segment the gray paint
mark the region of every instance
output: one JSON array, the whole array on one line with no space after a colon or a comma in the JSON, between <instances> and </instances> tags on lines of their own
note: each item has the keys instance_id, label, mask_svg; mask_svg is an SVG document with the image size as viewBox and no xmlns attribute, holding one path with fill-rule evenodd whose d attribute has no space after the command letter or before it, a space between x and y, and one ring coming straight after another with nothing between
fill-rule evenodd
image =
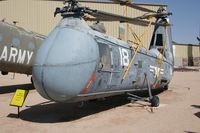
<instances>
[{"instance_id":1,"label":"gray paint","mask_svg":"<svg viewBox=\"0 0 200 133\"><path fill-rule=\"evenodd\" d=\"M57 101L65 101L79 94L89 80L97 65L98 57L98 52L97 45L94 39L89 35L83 32L62 26L64 23L68 24L69 20L65 21L63 19L63 22L53 30L49 37L45 40L38 52L38 54L36 58L36 62L34 66L33 73L33 79L36 80L35 84L37 89L41 95L46 95L44 96ZM76 36L76 39L75 39L71 36ZM67 87L68 91L65 91ZM51 42L51 44L48 43Z\"/></svg>"},{"instance_id":2,"label":"gray paint","mask_svg":"<svg viewBox=\"0 0 200 133\"><path fill-rule=\"evenodd\" d=\"M118 95L126 92L142 90L147 87L147 83L144 82L145 76L145 72L148 76L148 80L151 85L158 81L158 88L163 87L169 83L172 77L173 61L173 57L170 48L170 42L167 43L168 50L166 52L166 57L163 62L163 73L159 79L155 79L155 73L152 68L161 68L157 62L160 54L156 47L155 47L149 51L143 48L140 49L133 63L130 72L126 78L122 83L121 81L125 68L120 65L120 50L121 48L125 49L128 53L130 61L135 51L129 48L129 44L120 40L116 39L99 32L90 29L82 18L64 18L50 34L39 49L33 69L33 77L34 83L38 91L43 97L60 102L74 102L103 97L114 95ZM95 81L90 81L91 78L94 71L96 76ZM83 89L88 85L89 82L90 85L86 92L83 93ZM100 50L100 47L107 48L107 53L104 49L104 52ZM102 68L102 59L108 61L105 61ZM163 83L160 81L166 81Z\"/></svg>"}]
</instances>

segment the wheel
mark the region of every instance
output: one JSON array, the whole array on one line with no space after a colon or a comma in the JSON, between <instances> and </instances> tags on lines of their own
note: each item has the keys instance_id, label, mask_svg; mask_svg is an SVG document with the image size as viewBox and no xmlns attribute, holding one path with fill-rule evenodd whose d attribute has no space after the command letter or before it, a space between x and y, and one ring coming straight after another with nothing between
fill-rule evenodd
<instances>
[{"instance_id":1,"label":"wheel","mask_svg":"<svg viewBox=\"0 0 200 133\"><path fill-rule=\"evenodd\" d=\"M163 87L164 90L168 90L169 87L168 84Z\"/></svg>"},{"instance_id":2,"label":"wheel","mask_svg":"<svg viewBox=\"0 0 200 133\"><path fill-rule=\"evenodd\" d=\"M85 101L80 101L82 102L79 102L77 107L80 108L84 107L85 103Z\"/></svg>"},{"instance_id":3,"label":"wheel","mask_svg":"<svg viewBox=\"0 0 200 133\"><path fill-rule=\"evenodd\" d=\"M2 71L1 74L4 75L8 75L8 72Z\"/></svg>"},{"instance_id":4,"label":"wheel","mask_svg":"<svg viewBox=\"0 0 200 133\"><path fill-rule=\"evenodd\" d=\"M159 101L159 97L157 96L153 96L151 100L150 101L152 107L158 107L160 102Z\"/></svg>"}]
</instances>

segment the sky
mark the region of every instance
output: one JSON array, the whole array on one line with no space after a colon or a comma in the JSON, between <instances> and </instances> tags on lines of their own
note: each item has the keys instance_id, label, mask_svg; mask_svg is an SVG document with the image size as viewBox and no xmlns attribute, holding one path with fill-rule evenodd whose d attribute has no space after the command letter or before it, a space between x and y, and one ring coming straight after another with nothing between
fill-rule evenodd
<instances>
[{"instance_id":1,"label":"sky","mask_svg":"<svg viewBox=\"0 0 200 133\"><path fill-rule=\"evenodd\" d=\"M200 30L200 0L133 0L134 2L141 3L148 3L167 4L168 6L168 10L174 14L170 17L170 22L173 24L172 29L172 37L173 41L180 43L189 44L198 44L197 37L198 36L200 36L199 34Z\"/></svg>"}]
</instances>

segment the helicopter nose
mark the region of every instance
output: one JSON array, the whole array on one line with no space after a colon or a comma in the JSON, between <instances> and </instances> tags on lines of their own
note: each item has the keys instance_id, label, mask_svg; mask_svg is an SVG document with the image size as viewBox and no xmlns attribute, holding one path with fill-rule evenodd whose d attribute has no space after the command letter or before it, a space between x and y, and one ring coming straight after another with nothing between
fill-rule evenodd
<instances>
[{"instance_id":1,"label":"helicopter nose","mask_svg":"<svg viewBox=\"0 0 200 133\"><path fill-rule=\"evenodd\" d=\"M97 64L98 54L97 45L95 41L91 36L84 32L68 28L58 27L45 39L38 52L36 57L35 64L33 67L33 79L36 89L44 98L49 99L60 102L66 102L75 97L80 93L89 81L95 70Z\"/></svg>"}]
</instances>

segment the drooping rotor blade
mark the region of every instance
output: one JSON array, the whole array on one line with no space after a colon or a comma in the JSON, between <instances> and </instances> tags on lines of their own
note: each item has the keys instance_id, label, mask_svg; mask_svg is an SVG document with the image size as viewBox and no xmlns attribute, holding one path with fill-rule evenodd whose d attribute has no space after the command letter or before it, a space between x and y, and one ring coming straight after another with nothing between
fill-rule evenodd
<instances>
[{"instance_id":1,"label":"drooping rotor blade","mask_svg":"<svg viewBox=\"0 0 200 133\"><path fill-rule=\"evenodd\" d=\"M124 22L137 25L146 26L150 24L150 21L143 20L141 20L146 18L136 17L138 18L133 18L125 16L123 16L116 14L106 12L98 10L94 10L87 7L82 7L76 6L73 3L72 6L68 6L64 9L69 8L66 10L62 10L61 12L60 8L57 12L56 10L56 14L59 13L70 12L79 13L80 16L80 12L84 14L84 15L88 15L87 14L93 17L94 18L89 18L89 17L85 20L94 21L117 21ZM77 4L78 1L82 2L82 1L86 2L87 1L93 2L106 1L113 2L115 3L122 4L122 1L123 3L123 4L131 4L127 2L124 3L124 1L120 0L96 0L98 1L90 0L65 0L65 2L69 2L69 5L72 2ZM157 25L164 26L164 24L159 23L151 22L152 25ZM64 1L62 0L50 0L53 1ZM75 6L75 8L73 7ZM71 8L72 7L74 8Z\"/></svg>"},{"instance_id":2,"label":"drooping rotor blade","mask_svg":"<svg viewBox=\"0 0 200 133\"><path fill-rule=\"evenodd\" d=\"M151 17L157 18L161 18L166 17L172 15L172 13L168 12L164 13L160 13L146 14L136 18L143 19L147 19Z\"/></svg>"},{"instance_id":3,"label":"drooping rotor blade","mask_svg":"<svg viewBox=\"0 0 200 133\"><path fill-rule=\"evenodd\" d=\"M147 12L156 13L156 11L142 7L141 8L140 4L134 3L128 0L75 0L79 2L91 3L110 4L119 4L123 6L127 6L141 11ZM45 0L48 1L64 1L62 2L66 1L67 2L72 0Z\"/></svg>"},{"instance_id":4,"label":"drooping rotor blade","mask_svg":"<svg viewBox=\"0 0 200 133\"><path fill-rule=\"evenodd\" d=\"M132 18L119 15L111 13L103 12L105 11L93 10L88 8L85 10L85 14L86 13L96 18L94 19L89 19L87 20L92 20L90 21L97 19L95 20L104 21L116 21L125 22L137 25L146 26L151 22L143 20L136 18ZM154 25L157 24L153 22L152 24Z\"/></svg>"},{"instance_id":5,"label":"drooping rotor blade","mask_svg":"<svg viewBox=\"0 0 200 133\"><path fill-rule=\"evenodd\" d=\"M152 10L139 6L139 4L136 4L128 0L109 0L112 1L115 3L122 5L126 5L127 6L141 11L148 12L156 13L156 11Z\"/></svg>"},{"instance_id":6,"label":"drooping rotor blade","mask_svg":"<svg viewBox=\"0 0 200 133\"><path fill-rule=\"evenodd\" d=\"M132 3L131 1L125 0L78 0L79 2L94 3L98 3L113 4L119 4L123 6L127 6L141 11L147 12L156 13L156 11L145 8L140 6L140 4Z\"/></svg>"},{"instance_id":7,"label":"drooping rotor blade","mask_svg":"<svg viewBox=\"0 0 200 133\"><path fill-rule=\"evenodd\" d=\"M81 2L86 2L99 3L114 4L119 4L123 6L127 6L138 10L146 12L150 12L155 13L156 11L145 8L140 6L140 4L132 3L131 1L125 0L96 0L98 1L94 0L78 0Z\"/></svg>"}]
</instances>

